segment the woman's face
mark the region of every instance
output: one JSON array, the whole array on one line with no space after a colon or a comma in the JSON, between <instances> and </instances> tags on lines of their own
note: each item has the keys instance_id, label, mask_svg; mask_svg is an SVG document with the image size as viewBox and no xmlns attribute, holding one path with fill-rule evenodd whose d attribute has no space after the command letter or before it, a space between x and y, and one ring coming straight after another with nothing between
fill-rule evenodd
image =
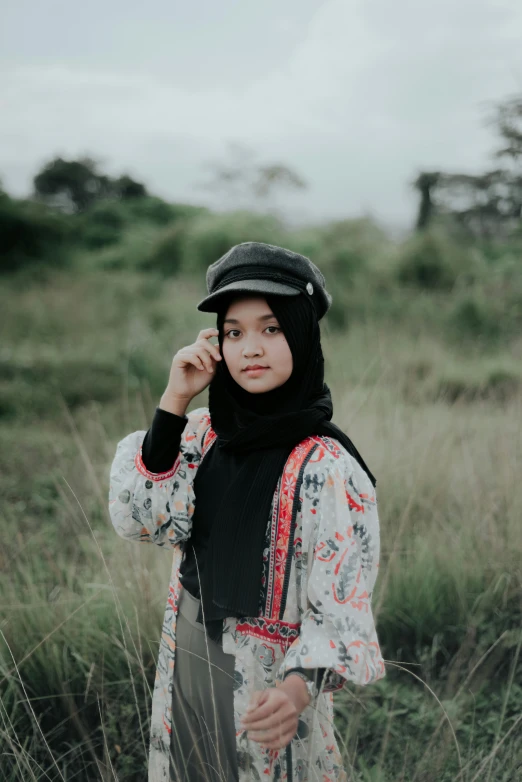
<instances>
[{"instance_id":1,"label":"woman's face","mask_svg":"<svg viewBox=\"0 0 522 782\"><path fill-rule=\"evenodd\" d=\"M284 384L292 374L293 362L289 346L276 318L263 297L248 297L235 298L228 308L224 321L223 356L231 376L243 389L254 394L267 392ZM263 370L247 371L247 366L262 366Z\"/></svg>"}]
</instances>

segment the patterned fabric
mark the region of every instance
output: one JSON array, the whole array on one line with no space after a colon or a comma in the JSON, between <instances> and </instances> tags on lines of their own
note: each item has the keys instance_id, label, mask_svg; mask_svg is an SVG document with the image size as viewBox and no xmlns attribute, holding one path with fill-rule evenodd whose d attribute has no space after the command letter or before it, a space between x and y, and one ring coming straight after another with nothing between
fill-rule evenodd
<instances>
[{"instance_id":1,"label":"patterned fabric","mask_svg":"<svg viewBox=\"0 0 522 782\"><path fill-rule=\"evenodd\" d=\"M258 617L225 618L223 630L223 651L235 656L234 713L240 782L255 780L298 782L347 782L347 777L334 733L333 716L333 695L347 680L363 686L386 676L370 603L379 567L379 524L375 491L364 470L335 439L316 435L301 442L290 455L276 489L267 528ZM172 726L171 705L176 642L176 617L180 592L179 569L183 556L183 542L189 540L195 501L193 483L196 470L215 439L207 407L190 412L177 460L170 471L157 475L146 470L140 453L145 431L131 433L118 444L110 475L109 510L116 533L127 539L173 548L173 563L161 638L152 705L149 782L169 782L169 751ZM327 669L319 696L300 715L298 731L284 750L267 750L251 739L239 724L254 691L280 683L287 671L295 667Z\"/></svg>"}]
</instances>

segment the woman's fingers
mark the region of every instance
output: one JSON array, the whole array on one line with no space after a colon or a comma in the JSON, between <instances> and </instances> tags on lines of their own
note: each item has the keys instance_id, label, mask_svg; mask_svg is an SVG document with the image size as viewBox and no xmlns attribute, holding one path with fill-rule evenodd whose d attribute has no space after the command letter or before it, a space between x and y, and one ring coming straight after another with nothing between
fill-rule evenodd
<instances>
[{"instance_id":1,"label":"woman's fingers","mask_svg":"<svg viewBox=\"0 0 522 782\"><path fill-rule=\"evenodd\" d=\"M295 719L289 719L275 726L264 730L248 731L248 737L268 748L278 748L285 745L292 739L295 734L297 729Z\"/></svg>"},{"instance_id":2,"label":"woman's fingers","mask_svg":"<svg viewBox=\"0 0 522 782\"><path fill-rule=\"evenodd\" d=\"M206 352L217 361L221 359L221 355L219 351L219 347L216 346L206 340L200 340L195 344L202 348Z\"/></svg>"},{"instance_id":3,"label":"woman's fingers","mask_svg":"<svg viewBox=\"0 0 522 782\"><path fill-rule=\"evenodd\" d=\"M214 370L214 366L210 352L202 345L196 345L192 351L191 350L191 354L195 359L196 363L194 364L201 369L205 369L211 374Z\"/></svg>"},{"instance_id":4,"label":"woman's fingers","mask_svg":"<svg viewBox=\"0 0 522 782\"><path fill-rule=\"evenodd\" d=\"M271 741L260 741L259 743L265 748L271 750L279 750L283 749L288 745L295 735L296 731L292 732L289 731L285 734L283 734L275 740Z\"/></svg>"},{"instance_id":5,"label":"woman's fingers","mask_svg":"<svg viewBox=\"0 0 522 782\"><path fill-rule=\"evenodd\" d=\"M198 340L202 338L203 338L207 339L213 336L217 336L220 334L219 333L218 329L214 328L208 328L200 331L198 335Z\"/></svg>"},{"instance_id":6,"label":"woman's fingers","mask_svg":"<svg viewBox=\"0 0 522 782\"><path fill-rule=\"evenodd\" d=\"M220 334L216 329L209 328L201 331L198 340L192 345L186 347L178 352L183 361L192 365L201 370L205 369L210 373L214 373L214 367L213 360L218 361L222 359L218 346L212 344L209 340L210 337Z\"/></svg>"},{"instance_id":7,"label":"woman's fingers","mask_svg":"<svg viewBox=\"0 0 522 782\"><path fill-rule=\"evenodd\" d=\"M219 360L221 357L219 345L215 345L209 341L209 337L201 339L197 340L196 344L199 344L211 353L215 357ZM209 336L215 336L213 334Z\"/></svg>"},{"instance_id":8,"label":"woman's fingers","mask_svg":"<svg viewBox=\"0 0 522 782\"><path fill-rule=\"evenodd\" d=\"M197 351L187 348L184 350L180 351L179 355L182 360L186 364L190 364L201 370L206 369L202 359Z\"/></svg>"},{"instance_id":9,"label":"woman's fingers","mask_svg":"<svg viewBox=\"0 0 522 782\"><path fill-rule=\"evenodd\" d=\"M254 737L264 736L267 740L272 740L277 736L279 732L283 733L289 730L292 726L296 724L296 716L295 709L289 710L284 703L281 706L269 714L246 725L248 732Z\"/></svg>"},{"instance_id":10,"label":"woman's fingers","mask_svg":"<svg viewBox=\"0 0 522 782\"><path fill-rule=\"evenodd\" d=\"M209 341L211 337L215 336L219 336L219 330L214 328L208 328L210 329L205 329L199 332L198 337L195 344L200 344L204 346L218 361L222 358L220 353L219 346L215 345Z\"/></svg>"}]
</instances>

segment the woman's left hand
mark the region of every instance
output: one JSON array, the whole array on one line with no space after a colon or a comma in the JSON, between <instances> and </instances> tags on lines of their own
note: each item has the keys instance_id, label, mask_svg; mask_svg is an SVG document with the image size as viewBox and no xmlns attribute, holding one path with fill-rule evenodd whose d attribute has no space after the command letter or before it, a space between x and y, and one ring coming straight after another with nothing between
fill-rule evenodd
<instances>
[{"instance_id":1,"label":"woman's left hand","mask_svg":"<svg viewBox=\"0 0 522 782\"><path fill-rule=\"evenodd\" d=\"M243 726L248 732L248 737L258 742L267 749L282 749L287 746L295 735L297 730L300 710L295 700L283 687L270 687L264 690L254 692L250 704L251 710L247 710L242 721Z\"/></svg>"}]
</instances>

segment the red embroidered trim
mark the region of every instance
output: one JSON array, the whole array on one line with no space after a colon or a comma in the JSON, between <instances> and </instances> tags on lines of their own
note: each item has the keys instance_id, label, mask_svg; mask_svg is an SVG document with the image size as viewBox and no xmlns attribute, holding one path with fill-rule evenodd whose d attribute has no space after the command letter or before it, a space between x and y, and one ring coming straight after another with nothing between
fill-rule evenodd
<instances>
[{"instance_id":1,"label":"red embroidered trim","mask_svg":"<svg viewBox=\"0 0 522 782\"><path fill-rule=\"evenodd\" d=\"M271 550L270 567L267 576L265 610L265 620L272 621L278 621L283 595L284 581L288 552L291 521L297 481L301 467L311 448L316 444L322 445L322 455L325 449L338 458L341 454L339 447L328 438L321 436L312 436L306 438L295 447L288 458L277 486L274 500L274 512L272 517L270 546ZM206 452L218 436L210 426L204 436L202 455Z\"/></svg>"},{"instance_id":2,"label":"red embroidered trim","mask_svg":"<svg viewBox=\"0 0 522 782\"><path fill-rule=\"evenodd\" d=\"M280 491L277 501L277 518L276 528L272 527L272 541L276 537L274 546L272 542L271 577L273 584L271 592L267 594L266 608L270 616L275 619L279 616L283 596L284 582L288 552L294 501L296 501L295 492L297 481L303 462L316 441L312 437L307 437L294 448L285 464L280 483Z\"/></svg>"},{"instance_id":3,"label":"red embroidered trim","mask_svg":"<svg viewBox=\"0 0 522 782\"><path fill-rule=\"evenodd\" d=\"M243 621L238 621L236 625L237 632L243 635L250 635L270 643L279 644L284 652L299 635L300 627L300 623L289 623L272 620L262 617L248 618Z\"/></svg>"},{"instance_id":4,"label":"red embroidered trim","mask_svg":"<svg viewBox=\"0 0 522 782\"><path fill-rule=\"evenodd\" d=\"M340 458L341 454L341 449L336 442L327 436L323 435L314 435L310 438L315 442L319 443L325 447L327 451L331 454L336 458Z\"/></svg>"},{"instance_id":5,"label":"red embroidered trim","mask_svg":"<svg viewBox=\"0 0 522 782\"><path fill-rule=\"evenodd\" d=\"M139 450L135 457L135 465L140 473L151 480L158 482L159 481L164 481L174 476L180 465L182 459L179 454L173 466L170 470L163 473L158 473L158 474L148 471L144 464L142 457L142 449L141 445Z\"/></svg>"},{"instance_id":6,"label":"red embroidered trim","mask_svg":"<svg viewBox=\"0 0 522 782\"><path fill-rule=\"evenodd\" d=\"M209 428L205 435L203 442L202 451L202 458L207 451L217 438L216 434L212 428Z\"/></svg>"}]
</instances>

